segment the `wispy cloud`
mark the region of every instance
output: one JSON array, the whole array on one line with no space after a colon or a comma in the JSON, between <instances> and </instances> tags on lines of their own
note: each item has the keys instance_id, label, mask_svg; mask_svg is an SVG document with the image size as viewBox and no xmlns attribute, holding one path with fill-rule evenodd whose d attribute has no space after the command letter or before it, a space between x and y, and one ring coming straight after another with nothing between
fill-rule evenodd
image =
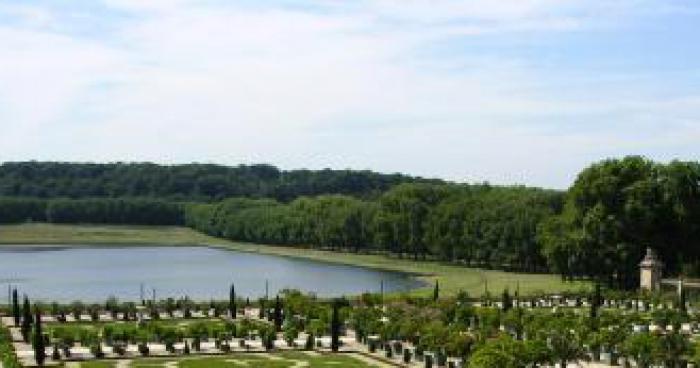
<instances>
[{"instance_id":1,"label":"wispy cloud","mask_svg":"<svg viewBox=\"0 0 700 368\"><path fill-rule=\"evenodd\" d=\"M170 0L108 0L101 2L27 2L20 6L0 1L0 147L0 160L22 159L204 161L231 163L266 161L288 167L354 167L446 177L451 179L566 186L577 170L590 161L618 154L639 153L664 158L679 156L696 160L700 153L687 140L698 137L698 73L661 69L640 73L622 68L591 69L568 54L574 42L598 43L634 32L645 35L647 21L667 22L674 17L695 17L691 2L510 0L504 1L313 1L237 2ZM648 45L661 51L664 45Z\"/></svg>"}]
</instances>

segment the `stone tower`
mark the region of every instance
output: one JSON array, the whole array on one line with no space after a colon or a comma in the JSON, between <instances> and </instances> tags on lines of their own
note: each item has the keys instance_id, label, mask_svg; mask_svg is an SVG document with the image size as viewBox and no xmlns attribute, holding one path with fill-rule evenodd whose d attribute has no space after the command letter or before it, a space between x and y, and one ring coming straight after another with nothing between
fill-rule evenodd
<instances>
[{"instance_id":1,"label":"stone tower","mask_svg":"<svg viewBox=\"0 0 700 368\"><path fill-rule=\"evenodd\" d=\"M658 257L655 251L651 248L647 248L645 257L640 264L640 288L643 290L654 291L659 290L661 282L663 267L663 262Z\"/></svg>"}]
</instances>

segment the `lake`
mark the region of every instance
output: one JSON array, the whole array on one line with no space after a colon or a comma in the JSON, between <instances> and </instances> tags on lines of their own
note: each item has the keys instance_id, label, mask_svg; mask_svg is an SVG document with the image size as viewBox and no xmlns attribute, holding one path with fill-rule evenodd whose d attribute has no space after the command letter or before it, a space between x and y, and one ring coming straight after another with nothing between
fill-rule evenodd
<instances>
[{"instance_id":1,"label":"lake","mask_svg":"<svg viewBox=\"0 0 700 368\"><path fill-rule=\"evenodd\" d=\"M146 246L124 247L85 246L57 248L34 247L25 245L0 247L0 287L7 291L9 285L15 285L21 294L25 294L36 300L67 302L77 300L95 302L102 302L111 295L125 301L139 301L142 283L149 299L154 288L158 299L170 297L177 298L187 295L194 300L227 299L230 283L235 283L237 294L242 297L258 298L265 295L266 279L270 296L285 288L294 288L325 297L358 294L368 291L379 292L383 281L385 291L404 291L421 286L420 282L407 274L375 270L359 267L204 247L150 247Z\"/></svg>"}]
</instances>

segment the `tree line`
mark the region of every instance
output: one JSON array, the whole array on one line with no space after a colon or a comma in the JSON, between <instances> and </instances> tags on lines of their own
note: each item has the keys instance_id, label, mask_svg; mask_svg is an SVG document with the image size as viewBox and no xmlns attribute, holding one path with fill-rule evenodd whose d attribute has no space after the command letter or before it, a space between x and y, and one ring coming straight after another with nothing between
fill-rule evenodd
<instances>
[{"instance_id":1,"label":"tree line","mask_svg":"<svg viewBox=\"0 0 700 368\"><path fill-rule=\"evenodd\" d=\"M660 164L641 157L633 156L622 159L608 160L593 165L582 172L568 192L562 213L548 219L542 223L539 235L543 255L547 258L551 269L570 278L579 277L593 278L613 286L624 288L634 288L638 285L639 265L647 247L655 249L665 264L665 274L700 275L700 163L675 161L665 164Z\"/></svg>"},{"instance_id":2,"label":"tree line","mask_svg":"<svg viewBox=\"0 0 700 368\"><path fill-rule=\"evenodd\" d=\"M126 198L113 199L109 198L73 199L5 198L0 198L0 223L44 222L55 223L125 224L140 225L183 225L183 204L160 199Z\"/></svg>"},{"instance_id":3,"label":"tree line","mask_svg":"<svg viewBox=\"0 0 700 368\"><path fill-rule=\"evenodd\" d=\"M142 197L166 199L181 201L212 201L232 197L270 197L284 202L298 197L325 194L342 194L364 197L374 196L398 184L406 182L441 182L395 174L382 174L369 171L339 170L281 170L273 166L264 164L230 167L210 164L160 165L149 163L111 163L107 164L87 163L33 162L8 162L0 165L0 196L49 198Z\"/></svg>"},{"instance_id":4,"label":"tree line","mask_svg":"<svg viewBox=\"0 0 700 368\"><path fill-rule=\"evenodd\" d=\"M263 165L228 168L210 165L187 165L167 167L148 164L110 164L106 165L31 163L1 165L0 172L16 172L12 180L0 181L0 192L12 197L0 198L0 222L44 221L62 223L95 223L185 225L211 235L237 241L360 252L382 252L415 259L435 259L475 266L534 272L557 272L568 278L591 278L615 287L634 288L638 285L638 265L648 247L654 248L666 264L665 274L700 275L700 163L675 161L666 164L654 162L637 155L595 163L580 173L567 192L523 187L508 187L434 182L401 176L395 177L363 172L285 172ZM39 175L45 169L58 167L75 173L60 177L71 184L55 191L53 195L91 180L105 188L120 188L93 198L70 199L23 198L15 196L7 188L30 188L40 183L47 188L59 188L58 173ZM251 177L269 177L272 181L254 179L243 186L221 184L227 189L201 196L198 169L206 177L211 170L256 172ZM148 171L165 172L169 170L188 172L194 180L180 192L159 188L154 182L144 187L139 186ZM358 185L316 186L315 180L326 175L342 177ZM307 182L288 192L274 192L281 184ZM113 198L109 196L145 192L146 198ZM154 175L165 188L171 188L172 177ZM138 175L112 179L111 174L139 171ZM258 188L242 195L228 196L249 186ZM374 179L353 181L347 178L365 174ZM149 189L122 192L127 187ZM175 201L178 197L194 199L190 201ZM263 183L278 183L269 188Z\"/></svg>"},{"instance_id":5,"label":"tree line","mask_svg":"<svg viewBox=\"0 0 700 368\"><path fill-rule=\"evenodd\" d=\"M185 206L185 224L211 235L239 241L284 245L306 245L317 248L358 252L379 251L416 259L437 259L471 265L530 271L545 271L547 263L539 251L537 240L537 224L558 212L563 202L563 193L523 187L494 187L487 185L443 185L419 183L397 185L374 200L366 200L340 195L329 195L299 198L287 204L269 199L235 198L212 204L192 204Z\"/></svg>"}]
</instances>

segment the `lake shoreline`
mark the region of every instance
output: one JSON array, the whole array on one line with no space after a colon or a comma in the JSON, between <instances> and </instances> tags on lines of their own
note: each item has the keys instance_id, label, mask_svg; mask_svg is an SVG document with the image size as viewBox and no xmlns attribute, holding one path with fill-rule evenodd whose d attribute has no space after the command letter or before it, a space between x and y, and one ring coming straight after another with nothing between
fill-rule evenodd
<instances>
[{"instance_id":1,"label":"lake shoreline","mask_svg":"<svg viewBox=\"0 0 700 368\"><path fill-rule=\"evenodd\" d=\"M123 300L138 300L139 285L143 285L150 298L152 289L162 298L171 297L175 299L186 297L197 301L225 300L231 284L235 284L237 294L243 297L257 298L268 294L272 296L286 289L296 289L306 293L313 293L324 299L346 296L354 297L367 292L378 293L383 282L386 293L403 293L423 286L419 281L402 272L374 270L363 267L245 252L210 246L138 246L134 247L89 245L73 247L53 247L27 248L7 247L0 251L0 279L5 280L4 284L12 283L35 300L67 302L73 300L101 302L110 296Z\"/></svg>"},{"instance_id":2,"label":"lake shoreline","mask_svg":"<svg viewBox=\"0 0 700 368\"><path fill-rule=\"evenodd\" d=\"M520 289L521 295L581 290L591 288L588 282L564 282L556 275L519 273L473 268L433 261L415 261L408 259L399 259L377 254L362 254L335 252L315 249L266 245L233 242L199 233L188 228L156 226L98 225L64 225L37 223L33 224L0 225L0 249L12 245L34 245L44 248L56 248L71 245L79 248L105 244L130 247L141 246L205 246L237 251L355 266L377 270L403 273L411 275L427 286L409 291L412 296L429 296L432 292L432 286L436 280L439 282L442 295L454 295L462 289L473 296L482 295L486 284L491 293L498 293L507 288L511 290Z\"/></svg>"}]
</instances>

